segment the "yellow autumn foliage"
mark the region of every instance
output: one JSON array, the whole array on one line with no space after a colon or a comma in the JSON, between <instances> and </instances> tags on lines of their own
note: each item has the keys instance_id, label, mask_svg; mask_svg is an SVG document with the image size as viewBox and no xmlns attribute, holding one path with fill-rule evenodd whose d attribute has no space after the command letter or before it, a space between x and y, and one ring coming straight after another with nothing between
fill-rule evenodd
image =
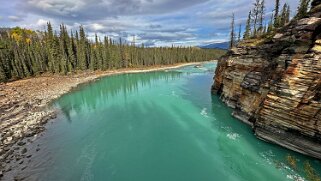
<instances>
[{"instance_id":1,"label":"yellow autumn foliage","mask_svg":"<svg viewBox=\"0 0 321 181\"><path fill-rule=\"evenodd\" d=\"M35 33L34 31L26 29L21 29L23 28L15 27L17 28L13 28L10 32L10 35L14 40L18 42L21 41L25 41L27 43L32 43L31 38Z\"/></svg>"},{"instance_id":2,"label":"yellow autumn foliage","mask_svg":"<svg viewBox=\"0 0 321 181\"><path fill-rule=\"evenodd\" d=\"M22 37L22 36L15 32L14 32L12 33L11 34L11 38L12 38L17 41L21 41Z\"/></svg>"},{"instance_id":3,"label":"yellow autumn foliage","mask_svg":"<svg viewBox=\"0 0 321 181\"><path fill-rule=\"evenodd\" d=\"M30 38L26 38L26 43L29 43L27 44L31 43L31 39Z\"/></svg>"}]
</instances>

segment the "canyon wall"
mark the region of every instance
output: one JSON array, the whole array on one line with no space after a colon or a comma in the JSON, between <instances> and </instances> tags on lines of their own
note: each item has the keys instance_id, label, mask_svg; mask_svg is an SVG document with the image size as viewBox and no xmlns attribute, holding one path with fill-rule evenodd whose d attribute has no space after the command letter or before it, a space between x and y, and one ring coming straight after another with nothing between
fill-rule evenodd
<instances>
[{"instance_id":1,"label":"canyon wall","mask_svg":"<svg viewBox=\"0 0 321 181\"><path fill-rule=\"evenodd\" d=\"M236 47L231 49L228 54L219 61L215 74L215 82L212 88L212 93L220 95L222 100L229 106L234 108L233 116L252 126L256 136L261 139L316 158L321 159L321 0L314 0L308 16L299 20L294 20L277 32L273 37L269 37L262 39L245 40Z\"/></svg>"}]
</instances>

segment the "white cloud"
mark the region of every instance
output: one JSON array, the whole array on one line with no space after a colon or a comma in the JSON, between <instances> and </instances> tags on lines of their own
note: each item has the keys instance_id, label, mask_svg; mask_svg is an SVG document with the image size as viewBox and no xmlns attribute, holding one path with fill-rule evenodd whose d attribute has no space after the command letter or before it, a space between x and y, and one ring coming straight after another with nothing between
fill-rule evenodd
<instances>
[{"instance_id":1,"label":"white cloud","mask_svg":"<svg viewBox=\"0 0 321 181\"><path fill-rule=\"evenodd\" d=\"M44 30L47 22L50 21L55 29L59 31L59 24L64 23L68 29L77 30L81 24L83 25L89 37L94 37L95 32L100 36L107 35L116 39L121 36L128 41L132 41L134 34L136 37L137 44L143 43L155 46L163 45L180 44L196 45L216 41L220 42L228 39L229 33L231 15L234 11L236 18L236 24L245 23L249 11L254 0L169 0L11 0L9 1L4 1L0 10L0 16L9 17L0 22L6 26L20 26L37 30ZM272 11L274 4L274 0L266 0L267 10L267 14ZM299 0L281 0L282 3L286 1L289 2L294 12Z\"/></svg>"},{"instance_id":2,"label":"white cloud","mask_svg":"<svg viewBox=\"0 0 321 181\"><path fill-rule=\"evenodd\" d=\"M91 26L94 31L99 31L105 29L105 28L106 27L101 24L95 23L88 26Z\"/></svg>"},{"instance_id":3,"label":"white cloud","mask_svg":"<svg viewBox=\"0 0 321 181\"><path fill-rule=\"evenodd\" d=\"M39 19L36 24L38 27L42 27L47 25L47 22L50 22L48 21L49 20Z\"/></svg>"},{"instance_id":4,"label":"white cloud","mask_svg":"<svg viewBox=\"0 0 321 181\"><path fill-rule=\"evenodd\" d=\"M182 1L160 0L72 0L26 0L26 2L20 2L20 7L28 12L33 12L39 15L58 18L85 20L102 19L106 18L110 16L138 15L155 14L159 14L172 12L199 4L209 1L210 0L188 0Z\"/></svg>"}]
</instances>

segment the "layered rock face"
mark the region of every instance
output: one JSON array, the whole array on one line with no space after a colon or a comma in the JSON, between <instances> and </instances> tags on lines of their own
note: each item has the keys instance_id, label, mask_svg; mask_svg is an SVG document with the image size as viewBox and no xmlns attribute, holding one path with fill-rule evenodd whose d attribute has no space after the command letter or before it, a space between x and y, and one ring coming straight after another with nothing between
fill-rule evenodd
<instances>
[{"instance_id":1,"label":"layered rock face","mask_svg":"<svg viewBox=\"0 0 321 181\"><path fill-rule=\"evenodd\" d=\"M321 159L321 0L314 0L309 15L302 19L293 21L277 33L274 37L269 39L243 41L240 45L233 49L224 57L219 61L215 77L215 82L212 88L212 92L220 94L223 101L229 106L234 108L233 116L252 126L257 137L266 141L278 144L289 149L317 158Z\"/></svg>"}]
</instances>

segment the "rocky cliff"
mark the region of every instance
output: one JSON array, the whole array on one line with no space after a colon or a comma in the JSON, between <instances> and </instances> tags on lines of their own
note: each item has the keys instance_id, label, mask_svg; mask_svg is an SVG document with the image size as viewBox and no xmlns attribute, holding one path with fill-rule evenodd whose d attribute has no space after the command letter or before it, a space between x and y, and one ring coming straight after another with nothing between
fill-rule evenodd
<instances>
[{"instance_id":1,"label":"rocky cliff","mask_svg":"<svg viewBox=\"0 0 321 181\"><path fill-rule=\"evenodd\" d=\"M308 16L302 19L292 21L270 38L243 41L236 47L229 51L229 53L219 61L215 77L215 82L212 88L212 92L221 95L222 100L229 106L234 108L233 116L252 126L256 136L263 140L274 143L295 151L321 159L321 0L314 0Z\"/></svg>"}]
</instances>

